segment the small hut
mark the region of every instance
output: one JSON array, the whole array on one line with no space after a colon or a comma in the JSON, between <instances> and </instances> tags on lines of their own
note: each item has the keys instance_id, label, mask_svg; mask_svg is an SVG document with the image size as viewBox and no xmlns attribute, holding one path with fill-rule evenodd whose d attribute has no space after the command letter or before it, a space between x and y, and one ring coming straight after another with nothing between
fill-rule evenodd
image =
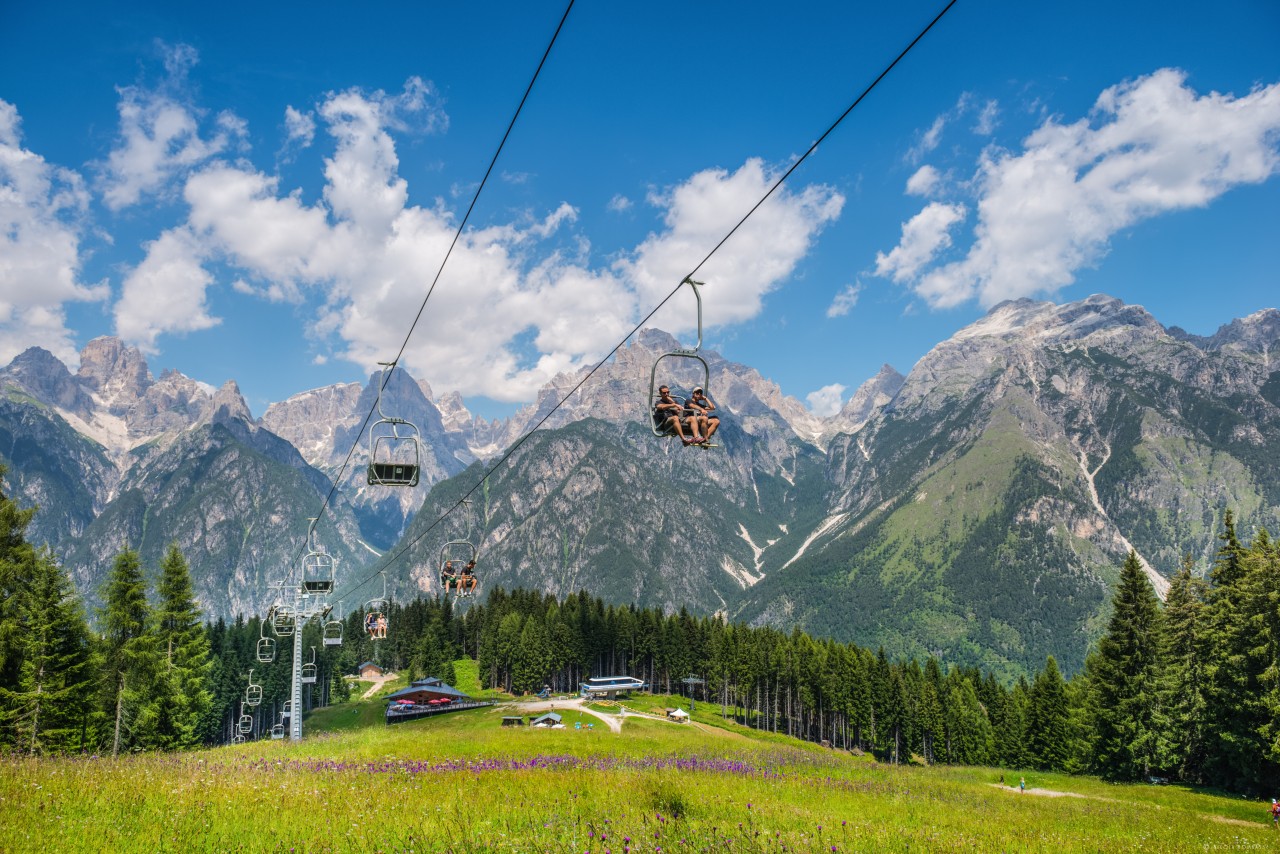
<instances>
[{"instance_id":1,"label":"small hut","mask_svg":"<svg viewBox=\"0 0 1280 854\"><path fill-rule=\"evenodd\" d=\"M501 726L506 727L517 727L525 725L523 716L503 716L501 722Z\"/></svg>"},{"instance_id":2,"label":"small hut","mask_svg":"<svg viewBox=\"0 0 1280 854\"><path fill-rule=\"evenodd\" d=\"M561 725L562 717L557 713L553 712L549 712L529 721L531 727L543 727L548 728Z\"/></svg>"},{"instance_id":3,"label":"small hut","mask_svg":"<svg viewBox=\"0 0 1280 854\"><path fill-rule=\"evenodd\" d=\"M381 666L371 661L367 661L360 664L358 668L359 678L367 680L374 679L378 679L385 675L385 671Z\"/></svg>"}]
</instances>

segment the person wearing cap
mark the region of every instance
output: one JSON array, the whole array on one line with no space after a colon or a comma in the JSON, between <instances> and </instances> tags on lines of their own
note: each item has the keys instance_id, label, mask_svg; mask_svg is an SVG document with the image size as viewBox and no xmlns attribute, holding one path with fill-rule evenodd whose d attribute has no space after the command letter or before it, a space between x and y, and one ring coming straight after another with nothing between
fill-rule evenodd
<instances>
[{"instance_id":1,"label":"person wearing cap","mask_svg":"<svg viewBox=\"0 0 1280 854\"><path fill-rule=\"evenodd\" d=\"M693 444L701 444L704 440L698 433L697 421L696 417L686 416L685 407L671 396L669 387L664 384L659 389L659 398L654 407L654 415L655 423L659 429L669 432L674 431L686 446ZM693 434L693 438L687 438L683 429L687 425Z\"/></svg>"},{"instance_id":2,"label":"person wearing cap","mask_svg":"<svg viewBox=\"0 0 1280 854\"><path fill-rule=\"evenodd\" d=\"M703 437L703 443L709 443L719 425L719 416L714 413L715 405L705 394L701 387L695 387L687 404L687 410L693 417L698 431Z\"/></svg>"}]
</instances>

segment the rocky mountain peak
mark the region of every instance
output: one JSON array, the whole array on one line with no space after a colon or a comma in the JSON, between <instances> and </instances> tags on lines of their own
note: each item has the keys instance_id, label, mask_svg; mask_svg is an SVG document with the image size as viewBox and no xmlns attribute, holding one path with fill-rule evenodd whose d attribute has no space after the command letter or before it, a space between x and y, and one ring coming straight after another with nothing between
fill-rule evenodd
<instances>
[{"instance_id":1,"label":"rocky mountain peak","mask_svg":"<svg viewBox=\"0 0 1280 854\"><path fill-rule=\"evenodd\" d=\"M1081 340L1099 333L1118 333L1124 335L1134 332L1163 335L1165 328L1140 305L1128 305L1113 297L1097 294L1078 301L1059 305L1045 301L1037 301L1026 298L1003 302L993 307L986 316L957 332L950 341L966 341L982 338L1006 339L1014 336L1039 339L1041 343Z\"/></svg>"},{"instance_id":2,"label":"rocky mountain peak","mask_svg":"<svg viewBox=\"0 0 1280 854\"><path fill-rule=\"evenodd\" d=\"M233 422L254 425L254 420L235 380L227 380L209 400L208 405L201 417L200 421L222 424Z\"/></svg>"},{"instance_id":3,"label":"rocky mountain peak","mask_svg":"<svg viewBox=\"0 0 1280 854\"><path fill-rule=\"evenodd\" d=\"M1233 348L1248 352L1266 354L1277 349L1280 344L1280 310L1267 308L1224 325L1206 341L1207 349L1215 350Z\"/></svg>"},{"instance_id":4,"label":"rocky mountain peak","mask_svg":"<svg viewBox=\"0 0 1280 854\"><path fill-rule=\"evenodd\" d=\"M89 342L81 352L81 362L78 374L80 383L99 396L115 414L122 414L135 401L142 397L152 382L152 375L140 349L126 346L120 339L113 336L102 336Z\"/></svg>"},{"instance_id":5,"label":"rocky mountain peak","mask_svg":"<svg viewBox=\"0 0 1280 854\"><path fill-rule=\"evenodd\" d=\"M20 354L0 373L3 377L19 384L41 401L78 414L88 413L92 406L92 400L74 379L64 364L50 352L40 347L32 347Z\"/></svg>"},{"instance_id":6,"label":"rocky mountain peak","mask_svg":"<svg viewBox=\"0 0 1280 854\"><path fill-rule=\"evenodd\" d=\"M888 364L884 364L876 375L862 384L832 420L831 428L833 432L855 432L877 411L891 402L903 385L906 379L902 374Z\"/></svg>"}]
</instances>

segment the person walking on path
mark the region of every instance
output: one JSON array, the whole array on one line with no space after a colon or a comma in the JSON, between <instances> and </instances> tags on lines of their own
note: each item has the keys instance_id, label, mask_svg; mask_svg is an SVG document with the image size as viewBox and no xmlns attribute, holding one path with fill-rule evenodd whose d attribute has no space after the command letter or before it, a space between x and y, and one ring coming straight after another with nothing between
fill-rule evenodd
<instances>
[{"instance_id":1,"label":"person walking on path","mask_svg":"<svg viewBox=\"0 0 1280 854\"><path fill-rule=\"evenodd\" d=\"M1025 793L1026 788L1026 784L1025 777L1021 777L1020 780L1020 792Z\"/></svg>"},{"instance_id":2,"label":"person walking on path","mask_svg":"<svg viewBox=\"0 0 1280 854\"><path fill-rule=\"evenodd\" d=\"M1273 798L1271 803L1270 812L1273 822L1273 829L1280 827L1280 803L1277 802L1277 799Z\"/></svg>"}]
</instances>

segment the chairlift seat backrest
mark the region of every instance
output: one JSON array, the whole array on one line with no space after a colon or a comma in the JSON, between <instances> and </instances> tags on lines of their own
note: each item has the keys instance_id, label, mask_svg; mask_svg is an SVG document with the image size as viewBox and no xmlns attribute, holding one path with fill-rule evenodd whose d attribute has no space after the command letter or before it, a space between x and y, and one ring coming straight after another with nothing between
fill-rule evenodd
<instances>
[{"instance_id":1,"label":"chairlift seat backrest","mask_svg":"<svg viewBox=\"0 0 1280 854\"><path fill-rule=\"evenodd\" d=\"M368 469L367 479L368 485L400 486L412 487L418 485L420 473L420 467L415 463L379 462L370 462Z\"/></svg>"}]
</instances>

